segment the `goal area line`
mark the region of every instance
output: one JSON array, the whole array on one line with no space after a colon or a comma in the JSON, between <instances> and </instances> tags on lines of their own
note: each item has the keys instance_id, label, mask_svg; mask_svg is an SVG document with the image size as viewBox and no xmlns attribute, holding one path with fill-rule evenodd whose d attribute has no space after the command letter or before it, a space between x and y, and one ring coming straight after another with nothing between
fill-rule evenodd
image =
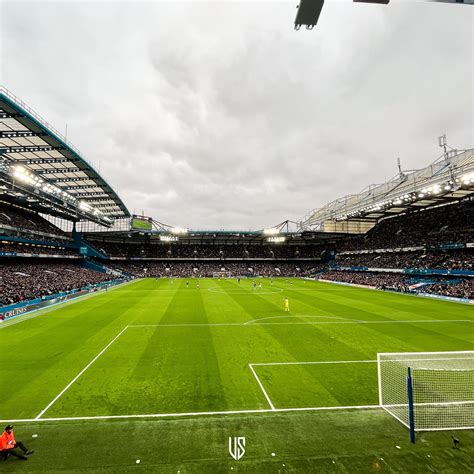
<instances>
[{"instance_id":1,"label":"goal area line","mask_svg":"<svg viewBox=\"0 0 474 474\"><path fill-rule=\"evenodd\" d=\"M65 417L36 418L14 419L10 419L0 420L0 423L26 423L49 422L72 421L114 420L119 419L136 419L159 418L171 418L190 417L213 416L248 414L271 413L307 412L328 411L359 410L364 410L383 409L378 405L355 405L353 406L335 406L313 407L304 407L265 409L231 410L199 412L184 412L170 413L148 414L112 415L87 416Z\"/></svg>"},{"instance_id":2,"label":"goal area line","mask_svg":"<svg viewBox=\"0 0 474 474\"><path fill-rule=\"evenodd\" d=\"M427 428L417 429L415 426L414 432L440 431L453 431L466 430L470 430L474 429L474 426L461 427L458 426L454 427L445 427ZM387 413L398 421L404 426L410 430L409 424L404 421L398 416L384 406L380 406L380 408L387 412Z\"/></svg>"}]
</instances>

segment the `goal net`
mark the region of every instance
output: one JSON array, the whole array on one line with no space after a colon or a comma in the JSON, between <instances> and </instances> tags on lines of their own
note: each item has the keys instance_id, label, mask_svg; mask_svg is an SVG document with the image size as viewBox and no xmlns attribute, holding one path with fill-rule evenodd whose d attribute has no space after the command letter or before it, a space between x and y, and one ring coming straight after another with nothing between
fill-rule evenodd
<instances>
[{"instance_id":1,"label":"goal net","mask_svg":"<svg viewBox=\"0 0 474 474\"><path fill-rule=\"evenodd\" d=\"M213 278L231 278L232 276L232 272L228 271L220 271L218 272L213 272Z\"/></svg>"},{"instance_id":2,"label":"goal net","mask_svg":"<svg viewBox=\"0 0 474 474\"><path fill-rule=\"evenodd\" d=\"M414 431L425 431L469 429L474 429L474 351L459 351L453 352L380 353L377 356L379 394L379 405L407 427Z\"/></svg>"}]
</instances>

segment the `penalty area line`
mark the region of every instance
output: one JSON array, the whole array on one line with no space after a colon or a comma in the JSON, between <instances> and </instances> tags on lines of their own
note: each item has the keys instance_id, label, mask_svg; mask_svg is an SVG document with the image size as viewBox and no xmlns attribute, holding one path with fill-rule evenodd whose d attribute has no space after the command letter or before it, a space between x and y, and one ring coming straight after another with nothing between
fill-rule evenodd
<instances>
[{"instance_id":1,"label":"penalty area line","mask_svg":"<svg viewBox=\"0 0 474 474\"><path fill-rule=\"evenodd\" d=\"M130 326L126 326L96 355L89 363L88 363L60 393L40 412L34 420L38 421L46 411L50 409L63 394L72 386L91 365L112 345L128 328Z\"/></svg>"},{"instance_id":2,"label":"penalty area line","mask_svg":"<svg viewBox=\"0 0 474 474\"><path fill-rule=\"evenodd\" d=\"M373 405L334 406L316 407L277 408L271 409L226 410L222 411L196 412L166 413L158 414L143 414L121 415L85 416L69 417L43 418L19 419L10 419L0 420L0 423L24 423L47 422L74 421L112 420L121 419L135 419L158 418L188 417L211 416L248 414L271 413L306 412L356 410L383 409L380 405L375 404Z\"/></svg>"},{"instance_id":3,"label":"penalty area line","mask_svg":"<svg viewBox=\"0 0 474 474\"><path fill-rule=\"evenodd\" d=\"M252 365L253 364L249 364L249 368L250 368L253 374L265 397L271 408L271 410L275 411L275 407L272 402L270 398L264 388Z\"/></svg>"}]
</instances>

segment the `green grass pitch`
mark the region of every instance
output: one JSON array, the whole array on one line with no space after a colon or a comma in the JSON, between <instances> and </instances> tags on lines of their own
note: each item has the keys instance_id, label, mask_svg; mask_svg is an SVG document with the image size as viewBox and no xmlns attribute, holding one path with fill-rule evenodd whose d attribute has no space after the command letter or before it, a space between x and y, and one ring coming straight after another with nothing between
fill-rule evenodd
<instances>
[{"instance_id":1,"label":"green grass pitch","mask_svg":"<svg viewBox=\"0 0 474 474\"><path fill-rule=\"evenodd\" d=\"M474 472L474 432L460 431L461 450L451 449L451 432L418 433L418 442L411 446L406 428L377 406L378 400L376 356L378 352L451 351L474 350L473 311L472 306L304 280L262 279L262 288L252 289L252 280L199 280L190 279L186 289L186 280L144 279L71 303L3 323L0 332L0 349L3 356L0 368L0 418L3 424L14 419L16 436L36 452L28 461L0 461L0 471L65 471L124 472L141 470L152 472ZM246 436L246 455L237 462L228 453L228 436ZM284 313L283 298L289 297L290 313Z\"/></svg>"}]
</instances>

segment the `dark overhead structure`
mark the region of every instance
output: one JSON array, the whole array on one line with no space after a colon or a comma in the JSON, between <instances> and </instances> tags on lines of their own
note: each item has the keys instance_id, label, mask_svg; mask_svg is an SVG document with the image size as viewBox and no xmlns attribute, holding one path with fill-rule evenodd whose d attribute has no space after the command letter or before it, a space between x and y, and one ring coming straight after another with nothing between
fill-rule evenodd
<instances>
[{"instance_id":1,"label":"dark overhead structure","mask_svg":"<svg viewBox=\"0 0 474 474\"><path fill-rule=\"evenodd\" d=\"M306 26L306 29L310 30L314 28L318 22L324 4L324 0L301 0L294 23L295 30L299 30L302 26ZM430 3L453 3L474 5L474 0L425 0ZM381 4L385 5L389 4L390 0L353 0L354 3L360 3Z\"/></svg>"},{"instance_id":2,"label":"dark overhead structure","mask_svg":"<svg viewBox=\"0 0 474 474\"><path fill-rule=\"evenodd\" d=\"M313 29L316 24L317 24L322 8L324 4L324 0L301 0L297 13L295 20L295 29L299 30L303 24L308 29Z\"/></svg>"},{"instance_id":3,"label":"dark overhead structure","mask_svg":"<svg viewBox=\"0 0 474 474\"><path fill-rule=\"evenodd\" d=\"M390 0L353 0L354 3L364 3L381 4L388 4Z\"/></svg>"},{"instance_id":4,"label":"dark overhead structure","mask_svg":"<svg viewBox=\"0 0 474 474\"><path fill-rule=\"evenodd\" d=\"M0 86L0 201L6 202L71 221L89 221L105 227L110 227L116 219L128 218L130 214L125 205L114 190L103 177L60 132L56 130L23 102L5 88Z\"/></svg>"}]
</instances>

